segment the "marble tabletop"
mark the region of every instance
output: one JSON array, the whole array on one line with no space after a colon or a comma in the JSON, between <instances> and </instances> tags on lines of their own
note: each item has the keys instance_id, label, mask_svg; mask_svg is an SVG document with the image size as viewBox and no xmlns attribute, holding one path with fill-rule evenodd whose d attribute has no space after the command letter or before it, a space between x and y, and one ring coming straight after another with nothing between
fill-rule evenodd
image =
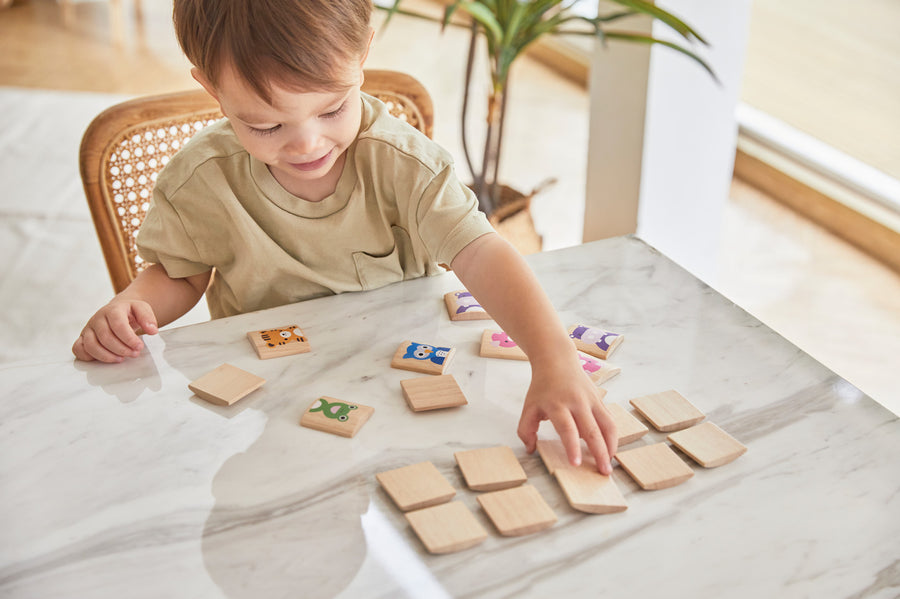
<instances>
[{"instance_id":1,"label":"marble tabletop","mask_svg":"<svg viewBox=\"0 0 900 599\"><path fill-rule=\"evenodd\" d=\"M618 466L613 475L629 504L627 512L592 516L572 510L537 456L527 455L515 432L530 373L527 362L479 358L477 345L487 321L450 322L441 295L461 287L453 274L409 281L375 291L334 296L164 332L148 340L143 356L121 365L79 364L64 356L7 365L0 370L0 597L13 597L247 597L896 597L900 589L900 419L637 238L623 237L528 257L566 324L589 323L625 334L625 341L611 359L623 372L604 384L608 402L627 406L630 398L675 388L749 449L734 463L708 470L691 463L695 476L677 487L643 492ZM477 547L449 555L429 555L375 479L377 472L425 460L433 461L488 530L488 539ZM559 518L553 529L527 536L502 538L491 525L454 463L454 451L496 445L512 446L529 478ZM454 410L414 413L405 404L398 382L412 374L388 368L393 352L404 338L458 348L450 368L470 402ZM298 426L302 411L322 394L374 406L375 414L352 440ZM230 408L216 407L193 396L186 384L226 361L263 377L268 383ZM312 343L312 353L259 361L245 336L246 331L300 324ZM664 434L652 432L635 445L665 440ZM546 422L540 436L555 436Z\"/></svg>"}]
</instances>

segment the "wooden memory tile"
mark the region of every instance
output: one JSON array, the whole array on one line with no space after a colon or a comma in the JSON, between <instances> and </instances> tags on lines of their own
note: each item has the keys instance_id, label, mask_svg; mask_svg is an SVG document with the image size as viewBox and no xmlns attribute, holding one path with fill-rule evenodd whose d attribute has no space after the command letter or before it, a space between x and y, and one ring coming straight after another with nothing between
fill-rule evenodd
<instances>
[{"instance_id":1,"label":"wooden memory tile","mask_svg":"<svg viewBox=\"0 0 900 599\"><path fill-rule=\"evenodd\" d=\"M457 493L447 480L431 462L426 461L383 472L376 474L376 478L401 511L416 510L447 502Z\"/></svg>"},{"instance_id":2,"label":"wooden memory tile","mask_svg":"<svg viewBox=\"0 0 900 599\"><path fill-rule=\"evenodd\" d=\"M443 375L410 379L400 381L401 388L405 399L410 408L416 412L455 407L464 405L468 403L464 394L453 376L454 375Z\"/></svg>"},{"instance_id":3,"label":"wooden memory tile","mask_svg":"<svg viewBox=\"0 0 900 599\"><path fill-rule=\"evenodd\" d=\"M572 467L569 461L564 447L560 439L539 439L537 442L537 450L545 466L550 474L555 474L556 470L566 467ZM597 471L596 462L583 441L581 441L582 461L581 467Z\"/></svg>"},{"instance_id":4,"label":"wooden memory tile","mask_svg":"<svg viewBox=\"0 0 900 599\"><path fill-rule=\"evenodd\" d=\"M657 429L662 432L670 432L680 430L694 425L703 420L706 416L678 392L674 390L669 390L660 393L652 394L630 400L635 409Z\"/></svg>"},{"instance_id":5,"label":"wooden memory tile","mask_svg":"<svg viewBox=\"0 0 900 599\"><path fill-rule=\"evenodd\" d=\"M618 445L621 447L637 440L644 436L649 430L644 424L630 413L627 409L620 405L616 404L606 404L607 409L610 411L618 431Z\"/></svg>"},{"instance_id":6,"label":"wooden memory tile","mask_svg":"<svg viewBox=\"0 0 900 599\"><path fill-rule=\"evenodd\" d=\"M485 357L528 361L528 357L520 347L503 331L497 330L486 329L482 335L480 350L480 356Z\"/></svg>"},{"instance_id":7,"label":"wooden memory tile","mask_svg":"<svg viewBox=\"0 0 900 599\"><path fill-rule=\"evenodd\" d=\"M557 522L557 517L538 491L532 485L523 485L517 487L483 494L477 497L477 500L501 535L506 536L518 536L534 533L551 527Z\"/></svg>"},{"instance_id":8,"label":"wooden memory tile","mask_svg":"<svg viewBox=\"0 0 900 599\"><path fill-rule=\"evenodd\" d=\"M612 478L589 468L565 466L555 469L555 476L568 502L574 509L589 513L604 514L620 512L626 510L628 505Z\"/></svg>"},{"instance_id":9,"label":"wooden memory tile","mask_svg":"<svg viewBox=\"0 0 900 599\"><path fill-rule=\"evenodd\" d=\"M435 554L445 554L463 550L479 544L487 538L487 532L462 501L455 501L406 513L406 518L428 552Z\"/></svg>"},{"instance_id":10,"label":"wooden memory tile","mask_svg":"<svg viewBox=\"0 0 900 599\"><path fill-rule=\"evenodd\" d=\"M656 490L672 487L684 482L693 476L693 470L665 443L658 443L616 453L616 459L625 471L645 490Z\"/></svg>"},{"instance_id":11,"label":"wooden memory tile","mask_svg":"<svg viewBox=\"0 0 900 599\"><path fill-rule=\"evenodd\" d=\"M607 359L624 340L624 335L608 331L600 328L587 326L582 324L572 326L568 329L569 335L573 341L577 349L598 358Z\"/></svg>"},{"instance_id":12,"label":"wooden memory tile","mask_svg":"<svg viewBox=\"0 0 900 599\"><path fill-rule=\"evenodd\" d=\"M289 325L279 328L248 332L247 335L249 340L260 359L266 359L309 352L311 348L308 339L300 328L296 325Z\"/></svg>"},{"instance_id":13,"label":"wooden memory tile","mask_svg":"<svg viewBox=\"0 0 900 599\"><path fill-rule=\"evenodd\" d=\"M504 446L493 447L454 452L454 456L457 462L469 488L476 491L492 491L509 488L523 484L528 478L511 448Z\"/></svg>"},{"instance_id":14,"label":"wooden memory tile","mask_svg":"<svg viewBox=\"0 0 900 599\"><path fill-rule=\"evenodd\" d=\"M602 384L617 375L621 372L621 368L608 363L604 360L597 358L579 350L577 353L581 362L582 368L595 384Z\"/></svg>"},{"instance_id":15,"label":"wooden memory tile","mask_svg":"<svg viewBox=\"0 0 900 599\"><path fill-rule=\"evenodd\" d=\"M673 433L668 436L669 441L702 466L706 468L713 468L729 463L742 455L747 451L746 447L712 422L705 422L687 429Z\"/></svg>"},{"instance_id":16,"label":"wooden memory tile","mask_svg":"<svg viewBox=\"0 0 900 599\"><path fill-rule=\"evenodd\" d=\"M455 352L455 348L445 347L440 347L408 341L404 341L397 350L391 362L391 367L426 374L443 374Z\"/></svg>"},{"instance_id":17,"label":"wooden memory tile","mask_svg":"<svg viewBox=\"0 0 900 599\"><path fill-rule=\"evenodd\" d=\"M486 311L467 290L460 290L445 294L444 299L450 319L453 321L472 320L490 320L491 318Z\"/></svg>"},{"instance_id":18,"label":"wooden memory tile","mask_svg":"<svg viewBox=\"0 0 900 599\"><path fill-rule=\"evenodd\" d=\"M369 419L374 412L374 408L360 404L347 402L330 397L324 396L315 400L304 413L300 421L301 426L346 437L353 437Z\"/></svg>"},{"instance_id":19,"label":"wooden memory tile","mask_svg":"<svg viewBox=\"0 0 900 599\"><path fill-rule=\"evenodd\" d=\"M263 385L266 381L262 378L229 364L223 364L192 382L188 386L198 397L212 404L223 406L230 406L250 393Z\"/></svg>"}]
</instances>

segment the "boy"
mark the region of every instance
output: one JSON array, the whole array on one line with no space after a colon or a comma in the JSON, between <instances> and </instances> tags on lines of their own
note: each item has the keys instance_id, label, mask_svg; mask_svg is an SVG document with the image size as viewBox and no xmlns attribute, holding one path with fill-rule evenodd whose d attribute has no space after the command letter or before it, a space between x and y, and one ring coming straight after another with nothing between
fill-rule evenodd
<instances>
[{"instance_id":1,"label":"boy","mask_svg":"<svg viewBox=\"0 0 900 599\"><path fill-rule=\"evenodd\" d=\"M518 253L493 231L470 192L456 179L448 154L409 126L390 116L380 102L359 92L373 32L369 25L372 0L176 0L173 8L176 32L198 82L217 100L226 119L199 132L169 163L156 182L153 201L138 237L139 254L151 264L127 288L93 316L72 348L77 359L116 362L139 354L143 344L135 331L151 334L188 311L205 292L213 318L267 308L327 294L362 290L439 272L438 263L449 263L463 284L528 355L533 370L517 433L532 453L540 420L551 419L574 465L582 461L578 436L584 438L601 472L608 474L618 439L612 419L580 365L575 349L537 280Z\"/></svg>"}]
</instances>

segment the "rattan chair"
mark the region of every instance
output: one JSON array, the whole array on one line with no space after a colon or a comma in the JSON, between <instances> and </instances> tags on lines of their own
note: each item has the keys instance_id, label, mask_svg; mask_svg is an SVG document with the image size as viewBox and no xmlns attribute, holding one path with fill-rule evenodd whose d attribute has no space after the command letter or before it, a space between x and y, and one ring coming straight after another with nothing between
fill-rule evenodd
<instances>
[{"instance_id":1,"label":"rattan chair","mask_svg":"<svg viewBox=\"0 0 900 599\"><path fill-rule=\"evenodd\" d=\"M121 292L146 265L136 253L135 238L148 209L152 190L158 173L169 160L198 130L222 118L217 104L203 89L134 99L108 108L91 122L83 137L79 155L81 176L92 217L115 292ZM433 105L427 90L412 76L395 71L366 70L363 90L385 102L393 115L404 120L431 138L433 125Z\"/></svg>"}]
</instances>

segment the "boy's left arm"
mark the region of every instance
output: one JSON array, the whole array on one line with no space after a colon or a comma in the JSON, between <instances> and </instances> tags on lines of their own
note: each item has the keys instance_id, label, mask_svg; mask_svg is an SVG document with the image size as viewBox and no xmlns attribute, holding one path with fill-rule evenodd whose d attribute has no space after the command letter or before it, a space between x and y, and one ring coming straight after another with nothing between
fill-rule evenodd
<instances>
[{"instance_id":1,"label":"boy's left arm","mask_svg":"<svg viewBox=\"0 0 900 599\"><path fill-rule=\"evenodd\" d=\"M532 369L532 381L526 397L517 433L530 453L535 450L540 421L549 419L559 435L571 463L576 466L581 463L580 437L584 439L601 472L608 475L611 471L610 458L616 454L617 434L611 415L601 401L596 387L583 371L573 343L534 274L519 253L496 233L489 233L478 238L463 249L454 259L451 266L459 279L498 324L528 356Z\"/></svg>"}]
</instances>

